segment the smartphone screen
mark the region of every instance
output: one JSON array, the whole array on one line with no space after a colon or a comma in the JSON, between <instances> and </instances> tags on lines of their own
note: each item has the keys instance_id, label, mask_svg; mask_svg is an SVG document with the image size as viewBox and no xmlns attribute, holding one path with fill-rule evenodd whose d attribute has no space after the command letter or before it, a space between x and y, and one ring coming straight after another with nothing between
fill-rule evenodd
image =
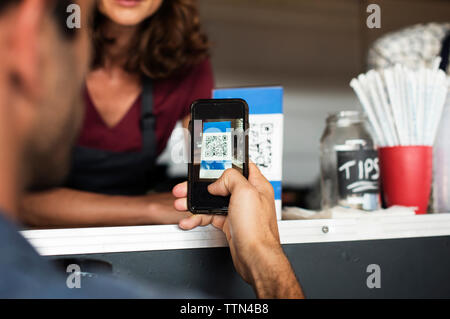
<instances>
[{"instance_id":1,"label":"smartphone screen","mask_svg":"<svg viewBox=\"0 0 450 319\"><path fill-rule=\"evenodd\" d=\"M226 169L233 168L248 178L248 139L246 134L248 127L248 106L244 100L236 99L221 99L219 100L200 100L193 103L191 110L191 162L189 166L189 207L192 212L199 213L212 213L225 214L228 210L229 197L213 196L207 191L207 186L219 178Z\"/></svg>"}]
</instances>

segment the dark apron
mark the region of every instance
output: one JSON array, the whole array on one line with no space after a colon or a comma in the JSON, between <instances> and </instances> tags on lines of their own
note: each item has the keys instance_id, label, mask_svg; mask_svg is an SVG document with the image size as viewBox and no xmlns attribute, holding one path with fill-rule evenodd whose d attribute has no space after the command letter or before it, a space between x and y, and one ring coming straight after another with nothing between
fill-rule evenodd
<instances>
[{"instance_id":1,"label":"dark apron","mask_svg":"<svg viewBox=\"0 0 450 319\"><path fill-rule=\"evenodd\" d=\"M152 80L148 78L143 78L143 89L141 103L141 116L142 146L141 151L133 152L115 152L96 149L78 146L75 147L72 158L72 167L65 186L74 189L98 193L114 195L136 195L145 194L151 186L151 180L152 170L154 169L157 156L157 152L155 132L155 118L152 112L153 106Z\"/></svg>"},{"instance_id":2,"label":"dark apron","mask_svg":"<svg viewBox=\"0 0 450 319\"><path fill-rule=\"evenodd\" d=\"M450 46L450 31L448 31L446 36L444 37L440 54L441 59L440 68L441 69L442 69L445 73L447 69L449 64Z\"/></svg>"}]
</instances>

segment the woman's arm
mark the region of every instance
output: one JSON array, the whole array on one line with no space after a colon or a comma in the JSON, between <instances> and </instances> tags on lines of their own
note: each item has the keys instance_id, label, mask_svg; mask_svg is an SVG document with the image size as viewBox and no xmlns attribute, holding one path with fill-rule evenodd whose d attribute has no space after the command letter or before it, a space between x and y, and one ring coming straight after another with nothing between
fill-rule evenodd
<instances>
[{"instance_id":1,"label":"woman's arm","mask_svg":"<svg viewBox=\"0 0 450 319\"><path fill-rule=\"evenodd\" d=\"M190 115L187 116L182 119L182 124L183 128L188 129L190 119Z\"/></svg>"},{"instance_id":2,"label":"woman's arm","mask_svg":"<svg viewBox=\"0 0 450 319\"><path fill-rule=\"evenodd\" d=\"M158 224L177 224L181 219L192 214L176 211L173 206L174 196L169 193L152 194L141 196L113 196L86 192L65 188L59 188L49 191L27 194L22 201L20 216L23 222L33 227L79 227L133 225Z\"/></svg>"}]
</instances>

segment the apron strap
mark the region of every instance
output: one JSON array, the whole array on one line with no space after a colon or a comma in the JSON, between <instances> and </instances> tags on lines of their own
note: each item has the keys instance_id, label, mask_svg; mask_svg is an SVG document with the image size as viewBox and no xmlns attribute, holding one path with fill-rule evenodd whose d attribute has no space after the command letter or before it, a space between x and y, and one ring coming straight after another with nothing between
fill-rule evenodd
<instances>
[{"instance_id":1,"label":"apron strap","mask_svg":"<svg viewBox=\"0 0 450 319\"><path fill-rule=\"evenodd\" d=\"M446 72L449 64L450 46L450 30L444 38L442 44L441 53L440 51L441 62L439 68Z\"/></svg>"},{"instance_id":2,"label":"apron strap","mask_svg":"<svg viewBox=\"0 0 450 319\"><path fill-rule=\"evenodd\" d=\"M142 80L143 86L141 102L141 120L142 142L142 149L151 149L156 148L155 144L155 138L154 134L155 126L155 118L153 114L153 85L152 80L148 77L143 77Z\"/></svg>"}]
</instances>

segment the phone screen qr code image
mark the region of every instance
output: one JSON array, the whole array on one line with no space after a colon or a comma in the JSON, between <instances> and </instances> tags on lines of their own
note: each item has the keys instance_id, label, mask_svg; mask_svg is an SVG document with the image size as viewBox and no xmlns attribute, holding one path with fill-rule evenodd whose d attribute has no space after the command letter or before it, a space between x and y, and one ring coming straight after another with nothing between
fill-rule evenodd
<instances>
[{"instance_id":1,"label":"phone screen qr code image","mask_svg":"<svg viewBox=\"0 0 450 319\"><path fill-rule=\"evenodd\" d=\"M204 145L203 149L202 160L208 161L215 160L231 160L231 133L204 133Z\"/></svg>"},{"instance_id":2,"label":"phone screen qr code image","mask_svg":"<svg viewBox=\"0 0 450 319\"><path fill-rule=\"evenodd\" d=\"M203 123L201 151L200 176L199 177L203 179L215 179L220 177L224 170L232 167L233 154L232 151L232 138L231 121L212 121Z\"/></svg>"}]
</instances>

